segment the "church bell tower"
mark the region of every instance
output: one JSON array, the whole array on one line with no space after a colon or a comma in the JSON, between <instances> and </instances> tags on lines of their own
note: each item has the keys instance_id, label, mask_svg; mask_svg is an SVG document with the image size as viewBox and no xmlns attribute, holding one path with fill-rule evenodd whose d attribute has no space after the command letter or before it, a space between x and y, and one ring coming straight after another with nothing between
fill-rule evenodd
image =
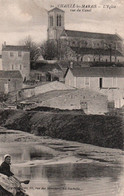
<instances>
[{"instance_id":1,"label":"church bell tower","mask_svg":"<svg viewBox=\"0 0 124 196\"><path fill-rule=\"evenodd\" d=\"M52 10L48 11L48 27L47 32L48 40L57 40L59 39L61 34L64 29L64 11L58 8L53 8Z\"/></svg>"}]
</instances>

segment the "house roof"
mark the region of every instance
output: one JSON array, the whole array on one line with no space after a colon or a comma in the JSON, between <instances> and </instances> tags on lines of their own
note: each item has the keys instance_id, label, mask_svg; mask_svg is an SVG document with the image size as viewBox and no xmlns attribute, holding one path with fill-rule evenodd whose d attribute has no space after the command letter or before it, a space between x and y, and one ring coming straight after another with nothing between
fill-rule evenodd
<instances>
[{"instance_id":1,"label":"house roof","mask_svg":"<svg viewBox=\"0 0 124 196\"><path fill-rule=\"evenodd\" d=\"M66 68L70 67L70 64L73 63L73 65L79 67L80 65L80 63L76 61L72 60L59 60L58 63L63 70L63 68L68 69Z\"/></svg>"},{"instance_id":2,"label":"house roof","mask_svg":"<svg viewBox=\"0 0 124 196\"><path fill-rule=\"evenodd\" d=\"M2 50L3 51L30 51L29 47L22 45L24 46L20 45L16 46L18 45L14 46L15 45L3 45Z\"/></svg>"},{"instance_id":3,"label":"house roof","mask_svg":"<svg viewBox=\"0 0 124 196\"><path fill-rule=\"evenodd\" d=\"M63 12L64 12L64 11L56 7L52 9L47 12L58 11L61 12L59 11Z\"/></svg>"},{"instance_id":4,"label":"house roof","mask_svg":"<svg viewBox=\"0 0 124 196\"><path fill-rule=\"evenodd\" d=\"M70 67L71 73L72 71L73 76L78 77L124 77L124 67L84 67L80 68L76 68L72 69Z\"/></svg>"},{"instance_id":5,"label":"house roof","mask_svg":"<svg viewBox=\"0 0 124 196\"><path fill-rule=\"evenodd\" d=\"M42 93L36 96L31 97L28 99L26 100L29 101L27 100L32 101L38 102L37 101L39 102L40 100L40 102L43 101L44 101L57 97L67 94L70 92L75 91L75 89L73 90L72 88L71 90L69 89L67 90L53 90L48 92Z\"/></svg>"},{"instance_id":6,"label":"house roof","mask_svg":"<svg viewBox=\"0 0 124 196\"><path fill-rule=\"evenodd\" d=\"M64 30L61 35L61 36L65 36L65 34L69 37L78 37L82 38L80 37L86 38L101 39L105 39L118 41L122 40L121 37L116 34L110 34L100 33L92 32L78 31L68 30Z\"/></svg>"},{"instance_id":7,"label":"house roof","mask_svg":"<svg viewBox=\"0 0 124 196\"><path fill-rule=\"evenodd\" d=\"M2 71L4 70L0 71L0 79L3 78L1 79L10 78L22 78L22 76L20 72L21 71Z\"/></svg>"},{"instance_id":8,"label":"house roof","mask_svg":"<svg viewBox=\"0 0 124 196\"><path fill-rule=\"evenodd\" d=\"M64 97L66 94L72 95L73 94L77 94L79 92L83 92L85 96L87 92L88 93L89 93L93 95L97 95L103 97L107 98L106 97L106 95L104 95L98 92L93 91L90 89L85 89L81 88L83 89L76 89L60 90L55 90L43 93L40 94L29 98L25 101L28 103L29 102L33 102L37 103L38 101L38 103L53 99L54 98L56 98L62 96Z\"/></svg>"},{"instance_id":9,"label":"house roof","mask_svg":"<svg viewBox=\"0 0 124 196\"><path fill-rule=\"evenodd\" d=\"M51 64L38 62L36 64L36 70L39 71L43 72L54 71L52 70L56 69L60 71L62 71L62 70L58 63Z\"/></svg>"}]
</instances>

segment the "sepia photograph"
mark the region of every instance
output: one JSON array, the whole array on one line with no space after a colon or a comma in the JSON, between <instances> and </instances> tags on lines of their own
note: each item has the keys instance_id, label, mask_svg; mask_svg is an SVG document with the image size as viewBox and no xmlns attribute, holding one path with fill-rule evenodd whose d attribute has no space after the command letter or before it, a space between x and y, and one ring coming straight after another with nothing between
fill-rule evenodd
<instances>
[{"instance_id":1,"label":"sepia photograph","mask_svg":"<svg viewBox=\"0 0 124 196\"><path fill-rule=\"evenodd\" d=\"M124 196L124 0L52 0L0 0L0 196Z\"/></svg>"}]
</instances>

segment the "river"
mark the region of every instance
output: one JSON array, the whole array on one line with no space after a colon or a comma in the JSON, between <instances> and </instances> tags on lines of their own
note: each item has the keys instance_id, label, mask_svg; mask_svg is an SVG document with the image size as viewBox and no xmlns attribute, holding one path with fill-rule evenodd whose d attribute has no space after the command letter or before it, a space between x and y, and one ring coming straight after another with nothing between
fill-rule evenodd
<instances>
[{"instance_id":1,"label":"river","mask_svg":"<svg viewBox=\"0 0 124 196\"><path fill-rule=\"evenodd\" d=\"M122 166L114 164L109 164L105 162L101 162L90 160L91 161L85 160L81 162L62 162L58 163L52 162L53 156L45 147L38 144L34 145L31 143L27 143L23 144L18 142L13 143L9 143L0 143L0 162L2 162L2 158L6 153L10 153L12 156L12 162L11 169L14 173L19 179L30 179L30 183L27 185L23 185L27 193L31 196L124 196L124 173L123 164Z\"/></svg>"}]
</instances>

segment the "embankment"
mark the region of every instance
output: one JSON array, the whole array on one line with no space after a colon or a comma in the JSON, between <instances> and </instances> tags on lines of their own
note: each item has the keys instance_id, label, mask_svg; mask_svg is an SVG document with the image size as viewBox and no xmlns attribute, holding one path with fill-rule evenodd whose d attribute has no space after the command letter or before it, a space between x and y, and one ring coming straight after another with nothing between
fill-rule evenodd
<instances>
[{"instance_id":1,"label":"embankment","mask_svg":"<svg viewBox=\"0 0 124 196\"><path fill-rule=\"evenodd\" d=\"M3 126L7 127L9 129L16 129L42 136L49 136L55 138L59 138L67 140L76 141L84 143L87 143L104 147L116 148L123 149L123 138L124 124L123 117L121 116L115 116L93 115L87 115L81 114L81 112L76 111L78 112L72 111L74 112L65 111L67 112L61 111L37 111L7 110L3 110L5 111L0 111L0 125Z\"/></svg>"}]
</instances>

